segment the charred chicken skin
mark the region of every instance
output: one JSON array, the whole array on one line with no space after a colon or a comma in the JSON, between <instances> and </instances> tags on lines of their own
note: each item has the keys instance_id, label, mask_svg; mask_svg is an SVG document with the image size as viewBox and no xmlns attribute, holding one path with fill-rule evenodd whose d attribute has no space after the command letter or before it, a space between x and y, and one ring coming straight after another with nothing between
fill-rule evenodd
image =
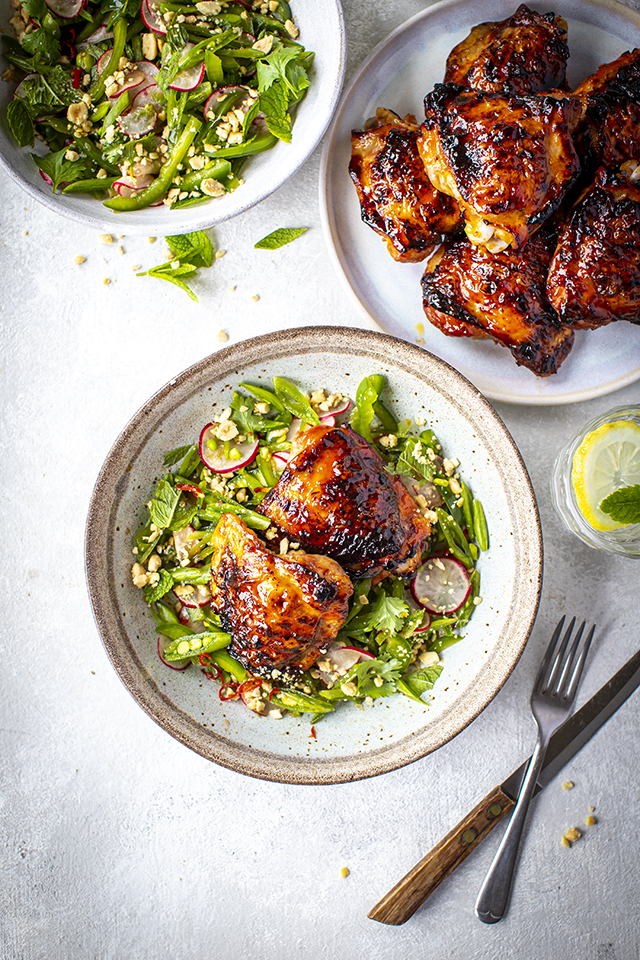
<instances>
[{"instance_id":1,"label":"charred chicken skin","mask_svg":"<svg viewBox=\"0 0 640 960\"><path fill-rule=\"evenodd\" d=\"M550 267L547 284L549 299L563 321L575 328L595 328L617 320L640 323L640 176L640 163L628 161L619 173L610 173L602 168L597 171L595 182L575 208L568 222L562 229Z\"/></svg>"},{"instance_id":2,"label":"charred chicken skin","mask_svg":"<svg viewBox=\"0 0 640 960\"><path fill-rule=\"evenodd\" d=\"M222 625L233 637L229 650L252 674L271 676L274 669L280 674L294 675L308 668L329 645L345 621L353 588L350 579L336 562L326 557L297 553L285 556L274 554L236 515L224 514L217 525L212 543L215 547L211 562L212 605L219 615Z\"/></svg>"},{"instance_id":3,"label":"charred chicken skin","mask_svg":"<svg viewBox=\"0 0 640 960\"><path fill-rule=\"evenodd\" d=\"M473 28L469 36L453 49L447 60L445 82L451 82L480 91L501 93L515 96L542 92L564 85L569 50L566 42L567 30L566 22L552 13L541 15L522 4L512 16L502 21L482 23Z\"/></svg>"},{"instance_id":4,"label":"charred chicken skin","mask_svg":"<svg viewBox=\"0 0 640 960\"><path fill-rule=\"evenodd\" d=\"M548 267L555 247L555 233L544 228L534 235L523 248L516 250L512 248L493 254L466 241L446 245L434 254L428 264L422 280L424 312L431 323L450 336L489 337L510 348L517 364L527 367L540 377L555 373L572 348L574 336L570 328L560 322L546 295L546 279Z\"/></svg>"},{"instance_id":5,"label":"charred chicken skin","mask_svg":"<svg viewBox=\"0 0 640 960\"><path fill-rule=\"evenodd\" d=\"M390 110L378 108L375 119L368 121L365 131L352 131L352 153L349 171L357 191L361 209L362 220L378 233L385 237L389 251L395 260L407 262L418 262L428 256L443 239L460 231L462 218L456 201L436 190L430 182L417 149L419 130L415 117L409 115L403 120Z\"/></svg>"},{"instance_id":6,"label":"charred chicken skin","mask_svg":"<svg viewBox=\"0 0 640 960\"><path fill-rule=\"evenodd\" d=\"M622 54L618 59L601 67L576 88L575 94L583 104L584 114L575 136L577 148L584 158L583 163L592 171L600 165L613 170L629 159L640 160L640 48Z\"/></svg>"},{"instance_id":7,"label":"charred chicken skin","mask_svg":"<svg viewBox=\"0 0 640 960\"><path fill-rule=\"evenodd\" d=\"M580 163L570 135L582 112L580 101L565 94L508 97L501 94L476 92L450 83L438 85L425 99L425 121L418 144L429 178L436 187L459 201L465 216L465 230L472 243L485 246L489 252L498 252L510 245L521 247L533 232L558 209L565 195L580 174Z\"/></svg>"},{"instance_id":8,"label":"charred chicken skin","mask_svg":"<svg viewBox=\"0 0 640 960\"><path fill-rule=\"evenodd\" d=\"M295 451L277 483L263 499L258 509L288 536L301 544L303 548L332 558L355 577L373 577L384 573L407 574L421 563L421 550L430 532L430 523L422 514L399 478L388 474L383 460L369 443L348 427L329 427L320 425L311 427L301 435Z\"/></svg>"}]
</instances>

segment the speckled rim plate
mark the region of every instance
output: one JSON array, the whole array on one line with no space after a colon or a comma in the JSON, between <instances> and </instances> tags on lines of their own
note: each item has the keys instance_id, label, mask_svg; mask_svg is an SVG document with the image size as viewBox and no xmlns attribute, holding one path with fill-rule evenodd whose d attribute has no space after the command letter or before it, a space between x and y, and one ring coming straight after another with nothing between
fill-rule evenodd
<instances>
[{"instance_id":1,"label":"speckled rim plate","mask_svg":"<svg viewBox=\"0 0 640 960\"><path fill-rule=\"evenodd\" d=\"M30 149L19 149L8 130L5 109L13 94L14 83L0 83L0 165L32 197L54 212L93 227L131 235L153 235L180 234L210 227L236 216L270 195L295 173L313 152L323 136L337 104L343 84L346 58L346 39L341 0L301 0L293 5L294 16L300 29L300 42L315 54L310 87L297 110L291 144L280 142L272 149L251 158L244 171L245 184L235 191L208 203L171 211L163 206L118 215L90 196L52 194L29 155ZM7 0L0 0L0 28L11 36L12 30L8 22L15 12ZM8 67L0 46L0 73Z\"/></svg>"},{"instance_id":2,"label":"speckled rim plate","mask_svg":"<svg viewBox=\"0 0 640 960\"><path fill-rule=\"evenodd\" d=\"M516 446L496 412L474 386L446 363L420 348L378 332L333 327L307 327L266 335L229 347L187 369L159 390L132 418L105 459L92 496L86 527L86 574L96 622L112 664L136 701L167 733L206 758L241 773L277 782L323 784L350 781L384 773L419 759L450 740L470 723L499 691L519 659L536 617L542 578L542 544L538 511L530 481ZM228 404L233 387L243 380L270 384L270 376L282 375L310 388L340 389L353 396L360 378L375 371L385 374L389 386L386 398L399 413L425 417L439 436L446 454L459 456L462 472L486 508L492 547L480 560L482 604L478 607L464 640L446 651L445 669L430 705L422 707L401 696L376 701L370 708L338 710L316 725L317 740L311 737L308 719L264 720L237 702L220 703L216 686L191 667L181 673L169 669L157 658L154 626L138 590L131 585L132 540L166 451L189 442L213 413Z\"/></svg>"},{"instance_id":3,"label":"speckled rim plate","mask_svg":"<svg viewBox=\"0 0 640 960\"><path fill-rule=\"evenodd\" d=\"M507 402L540 405L575 402L607 394L640 379L640 326L621 321L595 331L578 331L572 352L555 375L543 379L516 365L509 350L490 341L448 338L426 320L422 311L420 279L425 264L404 264L393 261L382 238L361 222L356 193L348 174L351 129L360 129L379 105L390 108L403 116L409 112L423 118L422 98L442 79L447 55L477 22L503 19L515 11L519 0L443 0L427 7L393 31L362 63L345 91L325 141L320 176L320 206L326 240L336 271L358 305L384 331L414 343L423 336L425 347L454 366L490 398ZM528 4L541 12L552 9L567 20L571 56L568 66L568 80L573 87L602 63L613 60L624 51L640 45L640 13L612 0L558 0L558 4L540 3Z\"/></svg>"}]
</instances>

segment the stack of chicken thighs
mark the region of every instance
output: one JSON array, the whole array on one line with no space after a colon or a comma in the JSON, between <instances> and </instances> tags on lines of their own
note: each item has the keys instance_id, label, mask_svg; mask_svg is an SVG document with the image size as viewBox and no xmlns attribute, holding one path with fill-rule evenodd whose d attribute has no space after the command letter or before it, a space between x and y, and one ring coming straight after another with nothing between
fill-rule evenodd
<instances>
[{"instance_id":1,"label":"stack of chicken thighs","mask_svg":"<svg viewBox=\"0 0 640 960\"><path fill-rule=\"evenodd\" d=\"M516 362L542 377L556 372L572 348L575 329L593 329L620 319L640 324L640 48L604 65L571 92L564 76L569 53L566 22L552 13L538 14L521 5L513 16L501 22L479 24L449 55L444 78L424 99L425 121L420 125L412 114L402 118L381 107L362 131L353 131L350 173L359 195L363 221L384 237L393 259L404 262L427 261L422 283L424 312L431 323L449 336L490 337L510 348Z\"/></svg>"}]
</instances>

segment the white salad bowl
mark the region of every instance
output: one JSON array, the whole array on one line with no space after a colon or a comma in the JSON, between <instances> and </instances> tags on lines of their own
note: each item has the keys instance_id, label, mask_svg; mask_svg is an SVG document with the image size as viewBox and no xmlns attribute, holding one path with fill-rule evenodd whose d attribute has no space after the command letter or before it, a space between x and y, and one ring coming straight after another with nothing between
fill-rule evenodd
<instances>
[{"instance_id":1,"label":"white salad bowl","mask_svg":"<svg viewBox=\"0 0 640 960\"><path fill-rule=\"evenodd\" d=\"M169 734L204 757L243 774L273 781L312 784L345 782L387 772L423 757L457 735L482 711L502 687L522 653L537 613L542 577L542 542L535 496L518 450L498 415L478 390L448 364L414 345L372 331L331 327L311 327L268 334L224 349L189 368L159 390L129 422L108 455L94 488L86 528L86 574L97 625L115 670L140 706ZM140 591L131 582L132 542L167 451L194 441L203 425L228 404L233 390L241 380L271 386L271 376L284 376L306 389L318 388L354 396L359 381L372 372L386 375L385 399L399 416L423 417L438 435L446 455L460 459L460 471L484 506L490 533L490 548L479 560L481 602L470 621L464 639L443 652L444 671L424 706L399 695L377 700L360 710L347 702L315 724L316 739L310 733L309 717L261 718L239 701L220 702L217 684L204 678L194 665L180 673L167 667L157 656L155 627Z\"/></svg>"},{"instance_id":2,"label":"white salad bowl","mask_svg":"<svg viewBox=\"0 0 640 960\"><path fill-rule=\"evenodd\" d=\"M289 179L309 157L320 141L333 115L343 84L346 56L346 42L343 16L340 0L300 0L292 5L296 23L300 31L299 42L315 54L309 87L296 112L291 143L278 142L274 148L250 158L242 174L245 182L233 192L198 205L171 210L164 205L127 213L116 213L91 196L54 194L31 158L29 148L20 149L9 130L6 118L6 106L12 100L15 83L0 83L0 163L11 177L33 197L51 210L95 228L120 233L161 236L180 234L207 228L236 216L270 195ZM10 36L14 34L8 21L15 13L8 0L0 0L0 29ZM9 65L3 57L0 44L0 72L4 72Z\"/></svg>"}]
</instances>

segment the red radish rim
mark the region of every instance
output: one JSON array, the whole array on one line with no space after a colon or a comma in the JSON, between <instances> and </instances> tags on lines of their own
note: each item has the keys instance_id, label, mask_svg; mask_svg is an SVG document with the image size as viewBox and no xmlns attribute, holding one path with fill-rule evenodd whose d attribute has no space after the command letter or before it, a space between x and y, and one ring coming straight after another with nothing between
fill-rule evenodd
<instances>
[{"instance_id":1,"label":"red radish rim","mask_svg":"<svg viewBox=\"0 0 640 960\"><path fill-rule=\"evenodd\" d=\"M210 453L206 450L207 432L216 428L220 425L212 422L204 426L200 434L198 447L200 459L208 469L215 473L220 474L232 473L248 465L254 461L258 453L259 447L259 441L235 444L242 452L240 459L231 461L216 455L216 452Z\"/></svg>"},{"instance_id":2,"label":"red radish rim","mask_svg":"<svg viewBox=\"0 0 640 960\"><path fill-rule=\"evenodd\" d=\"M469 597L472 587L468 572L463 564L455 558L450 557L430 557L419 569L411 582L411 592L415 602L424 608L429 614L446 615L453 613L460 609ZM416 588L416 581L421 571L435 559L439 559L444 564L448 564L455 565L464 575L466 582L466 588L464 596L460 601L456 600L455 605L444 607L437 607L428 603L424 598L422 599L417 595Z\"/></svg>"},{"instance_id":3,"label":"red radish rim","mask_svg":"<svg viewBox=\"0 0 640 960\"><path fill-rule=\"evenodd\" d=\"M190 659L185 660L171 661L166 660L163 654L166 649L173 641L162 635L158 635L157 648L158 655L163 664L175 671L182 671L191 665Z\"/></svg>"},{"instance_id":4,"label":"red radish rim","mask_svg":"<svg viewBox=\"0 0 640 960\"><path fill-rule=\"evenodd\" d=\"M231 85L219 88L218 88L212 92L205 102L203 109L203 114L205 121L211 119L208 115L209 106L215 98L216 105L218 104L228 96L233 93L243 91L245 95L249 92L250 88L242 85Z\"/></svg>"},{"instance_id":5,"label":"red radish rim","mask_svg":"<svg viewBox=\"0 0 640 960\"><path fill-rule=\"evenodd\" d=\"M45 0L46 6L55 14L63 19L72 19L78 15L85 5L86 0Z\"/></svg>"},{"instance_id":6,"label":"red radish rim","mask_svg":"<svg viewBox=\"0 0 640 960\"><path fill-rule=\"evenodd\" d=\"M150 3L146 0L142 0L140 14L143 21L149 29L164 36L167 34L167 27L162 18L155 14L151 9Z\"/></svg>"},{"instance_id":7,"label":"red radish rim","mask_svg":"<svg viewBox=\"0 0 640 960\"><path fill-rule=\"evenodd\" d=\"M319 414L321 420L323 421L328 417L332 416L335 418L347 412L351 406L351 402L349 398L344 398L338 405L333 407L325 413Z\"/></svg>"},{"instance_id":8,"label":"red radish rim","mask_svg":"<svg viewBox=\"0 0 640 960\"><path fill-rule=\"evenodd\" d=\"M173 81L169 84L170 88L182 91L187 91L195 89L200 83L204 77L205 69L204 61L200 64L186 69L177 74Z\"/></svg>"}]
</instances>

